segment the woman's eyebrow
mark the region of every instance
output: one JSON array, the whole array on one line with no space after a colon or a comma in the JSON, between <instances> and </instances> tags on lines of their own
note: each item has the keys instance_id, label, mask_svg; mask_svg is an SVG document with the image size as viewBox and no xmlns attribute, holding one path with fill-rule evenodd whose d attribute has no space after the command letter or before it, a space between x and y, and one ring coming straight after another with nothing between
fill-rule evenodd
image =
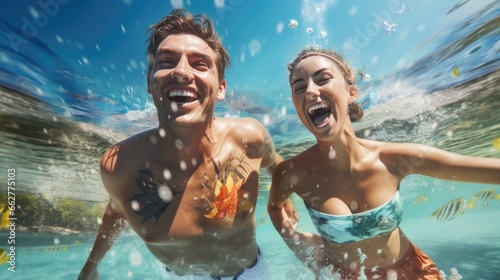
<instances>
[{"instance_id":1,"label":"woman's eyebrow","mask_svg":"<svg viewBox=\"0 0 500 280\"><path fill-rule=\"evenodd\" d=\"M328 70L331 68L324 67L326 68L322 68L318 70L312 75L313 77L313 78L319 75L323 72ZM303 78L300 78L293 80L291 84L292 87L295 83L300 82L305 80Z\"/></svg>"},{"instance_id":2,"label":"woman's eyebrow","mask_svg":"<svg viewBox=\"0 0 500 280\"><path fill-rule=\"evenodd\" d=\"M330 70L330 68L325 68L327 67L323 68L322 68L318 70L315 72L314 71L313 77L315 77L321 74L322 72Z\"/></svg>"},{"instance_id":3,"label":"woman's eyebrow","mask_svg":"<svg viewBox=\"0 0 500 280\"><path fill-rule=\"evenodd\" d=\"M303 78L299 78L294 80L293 80L291 84L291 86L292 86L297 83L305 80Z\"/></svg>"}]
</instances>

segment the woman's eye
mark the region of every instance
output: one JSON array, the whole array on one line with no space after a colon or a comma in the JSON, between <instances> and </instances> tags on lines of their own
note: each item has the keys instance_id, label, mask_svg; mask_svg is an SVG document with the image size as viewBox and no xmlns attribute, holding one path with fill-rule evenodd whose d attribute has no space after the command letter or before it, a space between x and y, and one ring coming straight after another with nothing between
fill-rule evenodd
<instances>
[{"instance_id":1,"label":"woman's eye","mask_svg":"<svg viewBox=\"0 0 500 280\"><path fill-rule=\"evenodd\" d=\"M297 86L293 91L294 94L299 94L303 92L304 92L305 88L305 86Z\"/></svg>"},{"instance_id":2,"label":"woman's eye","mask_svg":"<svg viewBox=\"0 0 500 280\"><path fill-rule=\"evenodd\" d=\"M318 84L326 84L330 79L330 77L323 77L318 80Z\"/></svg>"}]
</instances>

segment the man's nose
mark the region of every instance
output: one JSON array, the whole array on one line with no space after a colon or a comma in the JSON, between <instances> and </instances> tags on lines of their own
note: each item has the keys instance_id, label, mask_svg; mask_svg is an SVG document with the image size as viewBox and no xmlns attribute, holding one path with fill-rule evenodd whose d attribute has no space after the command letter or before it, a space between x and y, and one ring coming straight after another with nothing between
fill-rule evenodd
<instances>
[{"instance_id":1,"label":"man's nose","mask_svg":"<svg viewBox=\"0 0 500 280\"><path fill-rule=\"evenodd\" d=\"M190 65L187 59L183 57L179 60L179 61L176 66L173 70L172 73L172 77L178 81L179 82L188 82L192 80L192 70Z\"/></svg>"}]
</instances>

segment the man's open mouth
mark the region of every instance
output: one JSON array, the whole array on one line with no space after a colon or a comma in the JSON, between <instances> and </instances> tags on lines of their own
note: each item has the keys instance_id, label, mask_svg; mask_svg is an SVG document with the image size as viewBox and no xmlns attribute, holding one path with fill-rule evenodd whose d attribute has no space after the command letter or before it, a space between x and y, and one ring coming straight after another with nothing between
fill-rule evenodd
<instances>
[{"instance_id":1,"label":"man's open mouth","mask_svg":"<svg viewBox=\"0 0 500 280\"><path fill-rule=\"evenodd\" d=\"M198 95L192 91L188 90L175 89L168 92L168 98L172 101L173 101L182 105L183 104L193 102L199 99Z\"/></svg>"},{"instance_id":2,"label":"man's open mouth","mask_svg":"<svg viewBox=\"0 0 500 280\"><path fill-rule=\"evenodd\" d=\"M312 105L307 108L307 113L309 117L317 127L323 124L327 121L329 117L332 112L332 108L327 104L322 102L323 103L317 103Z\"/></svg>"}]
</instances>

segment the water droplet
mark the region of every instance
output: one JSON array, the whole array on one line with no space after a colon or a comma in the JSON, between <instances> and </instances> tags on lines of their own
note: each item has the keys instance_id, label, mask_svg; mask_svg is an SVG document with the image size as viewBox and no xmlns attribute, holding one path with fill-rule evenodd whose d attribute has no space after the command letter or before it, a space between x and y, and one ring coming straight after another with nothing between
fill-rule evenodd
<instances>
[{"instance_id":1,"label":"water droplet","mask_svg":"<svg viewBox=\"0 0 500 280\"><path fill-rule=\"evenodd\" d=\"M180 161L180 167L182 170L186 170L187 169L187 165L185 161Z\"/></svg>"},{"instance_id":2,"label":"water droplet","mask_svg":"<svg viewBox=\"0 0 500 280\"><path fill-rule=\"evenodd\" d=\"M175 140L175 145L178 150L182 150L183 146L183 144L182 140L178 139Z\"/></svg>"},{"instance_id":3,"label":"water droplet","mask_svg":"<svg viewBox=\"0 0 500 280\"><path fill-rule=\"evenodd\" d=\"M357 209L358 207L358 203L355 201L351 201L350 205L350 209L353 211Z\"/></svg>"},{"instance_id":4,"label":"water droplet","mask_svg":"<svg viewBox=\"0 0 500 280\"><path fill-rule=\"evenodd\" d=\"M176 102L172 102L171 104L171 108L173 112L177 112L178 110L178 106Z\"/></svg>"},{"instance_id":5,"label":"water droplet","mask_svg":"<svg viewBox=\"0 0 500 280\"><path fill-rule=\"evenodd\" d=\"M281 116L285 116L287 114L287 110L285 106L284 105L281 109L281 113L280 111Z\"/></svg>"},{"instance_id":6,"label":"water droplet","mask_svg":"<svg viewBox=\"0 0 500 280\"><path fill-rule=\"evenodd\" d=\"M166 133L165 129L161 128L159 130L159 134L161 138L164 138L166 135Z\"/></svg>"},{"instance_id":7,"label":"water droplet","mask_svg":"<svg viewBox=\"0 0 500 280\"><path fill-rule=\"evenodd\" d=\"M57 237L53 239L53 243L56 245L59 245L60 243L59 237L58 239Z\"/></svg>"},{"instance_id":8,"label":"water droplet","mask_svg":"<svg viewBox=\"0 0 500 280\"><path fill-rule=\"evenodd\" d=\"M332 148L334 147L330 147L330 150L328 155L330 159L334 159L336 156L336 150Z\"/></svg>"},{"instance_id":9,"label":"water droplet","mask_svg":"<svg viewBox=\"0 0 500 280\"><path fill-rule=\"evenodd\" d=\"M140 206L138 202L136 200L132 200L134 201L131 201L131 207L134 211L138 211L140 210Z\"/></svg>"},{"instance_id":10,"label":"water droplet","mask_svg":"<svg viewBox=\"0 0 500 280\"><path fill-rule=\"evenodd\" d=\"M292 29L297 27L298 26L298 22L296 20L292 19L291 19L288 24L289 28L290 28Z\"/></svg>"},{"instance_id":11,"label":"water droplet","mask_svg":"<svg viewBox=\"0 0 500 280\"><path fill-rule=\"evenodd\" d=\"M151 134L150 139L152 144L156 144L157 143L157 139L156 136L152 135Z\"/></svg>"},{"instance_id":12,"label":"water droplet","mask_svg":"<svg viewBox=\"0 0 500 280\"><path fill-rule=\"evenodd\" d=\"M259 53L261 50L261 44L259 40L255 39L253 39L249 44L249 50L252 57Z\"/></svg>"},{"instance_id":13,"label":"water droplet","mask_svg":"<svg viewBox=\"0 0 500 280\"><path fill-rule=\"evenodd\" d=\"M63 38L58 35L56 35L56 39L58 43L63 44L64 42Z\"/></svg>"},{"instance_id":14,"label":"water droplet","mask_svg":"<svg viewBox=\"0 0 500 280\"><path fill-rule=\"evenodd\" d=\"M172 198L172 194L173 195L171 190L168 186L164 185L162 185L158 187L158 192L159 196L162 200L166 202L170 202Z\"/></svg>"},{"instance_id":15,"label":"water droplet","mask_svg":"<svg viewBox=\"0 0 500 280\"><path fill-rule=\"evenodd\" d=\"M265 115L263 118L263 123L264 125L268 125L270 123L270 119L269 115Z\"/></svg>"},{"instance_id":16,"label":"water droplet","mask_svg":"<svg viewBox=\"0 0 500 280\"><path fill-rule=\"evenodd\" d=\"M135 250L130 253L129 258L130 263L134 266L138 266L142 264L142 254Z\"/></svg>"},{"instance_id":17,"label":"water droplet","mask_svg":"<svg viewBox=\"0 0 500 280\"><path fill-rule=\"evenodd\" d=\"M276 31L278 34L282 33L282 32L284 28L284 23L280 21L277 25L276 30Z\"/></svg>"}]
</instances>

